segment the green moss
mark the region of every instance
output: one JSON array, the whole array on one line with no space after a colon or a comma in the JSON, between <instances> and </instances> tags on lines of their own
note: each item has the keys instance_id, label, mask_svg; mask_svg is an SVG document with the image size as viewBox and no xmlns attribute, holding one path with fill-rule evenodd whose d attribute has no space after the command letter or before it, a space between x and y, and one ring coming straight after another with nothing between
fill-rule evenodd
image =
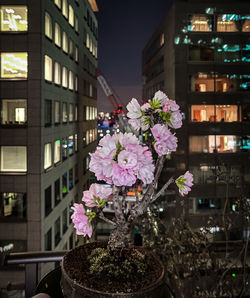
<instances>
[{"instance_id":1,"label":"green moss","mask_svg":"<svg viewBox=\"0 0 250 298\"><path fill-rule=\"evenodd\" d=\"M88 258L90 265L90 274L98 278L109 280L123 280L125 279L130 281L135 281L141 278L144 274L146 270L145 257L142 253L135 249L130 250L130 251L123 254L122 256L118 257L112 254L108 249L102 248L96 248L91 254Z\"/></svg>"}]
</instances>

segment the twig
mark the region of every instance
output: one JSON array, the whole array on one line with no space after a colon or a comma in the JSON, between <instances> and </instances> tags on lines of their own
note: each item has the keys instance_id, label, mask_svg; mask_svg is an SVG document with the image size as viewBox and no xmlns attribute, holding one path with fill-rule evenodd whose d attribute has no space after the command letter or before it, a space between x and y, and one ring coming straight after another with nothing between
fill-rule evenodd
<instances>
[{"instance_id":1,"label":"twig","mask_svg":"<svg viewBox=\"0 0 250 298\"><path fill-rule=\"evenodd\" d=\"M172 176L161 189L153 198L154 199L151 199L150 203L152 203L158 199L158 197L160 197L169 186L170 184L174 182L174 180Z\"/></svg>"},{"instance_id":2,"label":"twig","mask_svg":"<svg viewBox=\"0 0 250 298\"><path fill-rule=\"evenodd\" d=\"M108 223L114 226L116 226L116 223L109 219L104 216L103 211L101 211L98 215L99 218Z\"/></svg>"}]
</instances>

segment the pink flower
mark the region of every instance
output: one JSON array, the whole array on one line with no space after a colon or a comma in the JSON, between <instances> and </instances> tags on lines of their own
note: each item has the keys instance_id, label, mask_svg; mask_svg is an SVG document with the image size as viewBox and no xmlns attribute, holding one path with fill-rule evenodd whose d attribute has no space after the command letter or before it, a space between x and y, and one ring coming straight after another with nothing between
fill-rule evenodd
<instances>
[{"instance_id":1,"label":"pink flower","mask_svg":"<svg viewBox=\"0 0 250 298\"><path fill-rule=\"evenodd\" d=\"M165 106L169 99L168 98L166 94L159 90L160 91L157 91L154 95L153 99L157 99L160 100L162 106Z\"/></svg>"},{"instance_id":2,"label":"pink flower","mask_svg":"<svg viewBox=\"0 0 250 298\"><path fill-rule=\"evenodd\" d=\"M131 98L133 99L128 103L127 108L128 111L127 116L128 117L132 119L136 119L140 117L142 115L139 103L138 102L135 98Z\"/></svg>"},{"instance_id":3,"label":"pink flower","mask_svg":"<svg viewBox=\"0 0 250 298\"><path fill-rule=\"evenodd\" d=\"M176 111L172 113L170 119L170 123L168 123L170 127L174 128L175 129L180 128L182 125L182 116L180 112L181 111Z\"/></svg>"},{"instance_id":4,"label":"pink flower","mask_svg":"<svg viewBox=\"0 0 250 298\"><path fill-rule=\"evenodd\" d=\"M108 200L112 193L112 189L110 188L108 188L103 185L95 183L94 183L92 184L91 184L90 188L88 191L84 191L83 193L83 197L82 199L87 207L93 207L97 206L97 200L103 199L107 199Z\"/></svg>"},{"instance_id":5,"label":"pink flower","mask_svg":"<svg viewBox=\"0 0 250 298\"><path fill-rule=\"evenodd\" d=\"M177 139L171 132L167 127L159 124L155 124L153 128L151 128L151 131L156 141L154 145L154 148L156 152L157 152L159 156L165 155L169 152L167 151L176 151L177 145Z\"/></svg>"},{"instance_id":6,"label":"pink flower","mask_svg":"<svg viewBox=\"0 0 250 298\"><path fill-rule=\"evenodd\" d=\"M82 204L79 204L75 203L73 207L70 208L74 211L74 212L71 217L72 221L74 224L74 228L76 229L77 233L77 235L81 235L86 236L87 234L90 238L92 234L92 228L90 224L89 223L88 218L85 214L85 210Z\"/></svg>"},{"instance_id":7,"label":"pink flower","mask_svg":"<svg viewBox=\"0 0 250 298\"><path fill-rule=\"evenodd\" d=\"M180 107L178 106L180 105L176 104L176 101L170 99L168 100L168 104L170 107L171 111L176 112L174 111L178 111Z\"/></svg>"},{"instance_id":8,"label":"pink flower","mask_svg":"<svg viewBox=\"0 0 250 298\"><path fill-rule=\"evenodd\" d=\"M169 110L170 110L170 106L168 105L166 105L163 107L163 111L166 112Z\"/></svg>"},{"instance_id":9,"label":"pink flower","mask_svg":"<svg viewBox=\"0 0 250 298\"><path fill-rule=\"evenodd\" d=\"M128 122L132 127L134 130L139 131L140 129L140 120L134 119L129 119Z\"/></svg>"},{"instance_id":10,"label":"pink flower","mask_svg":"<svg viewBox=\"0 0 250 298\"><path fill-rule=\"evenodd\" d=\"M151 107L149 103L146 103L142 105L141 108L142 111L146 111L151 108Z\"/></svg>"},{"instance_id":11,"label":"pink flower","mask_svg":"<svg viewBox=\"0 0 250 298\"><path fill-rule=\"evenodd\" d=\"M120 152L118 156L118 164L121 168L126 169L134 168L137 164L137 155L135 153L124 150Z\"/></svg>"},{"instance_id":12,"label":"pink flower","mask_svg":"<svg viewBox=\"0 0 250 298\"><path fill-rule=\"evenodd\" d=\"M124 169L122 168L117 164L114 165L114 170L113 183L117 186L121 186L125 185L128 186L132 186L136 181L136 177L133 170L131 169Z\"/></svg>"},{"instance_id":13,"label":"pink flower","mask_svg":"<svg viewBox=\"0 0 250 298\"><path fill-rule=\"evenodd\" d=\"M178 186L180 194L183 196L187 194L191 190L190 186L191 188L193 185L193 175L188 171L183 175L182 175L175 180L177 186Z\"/></svg>"}]
</instances>

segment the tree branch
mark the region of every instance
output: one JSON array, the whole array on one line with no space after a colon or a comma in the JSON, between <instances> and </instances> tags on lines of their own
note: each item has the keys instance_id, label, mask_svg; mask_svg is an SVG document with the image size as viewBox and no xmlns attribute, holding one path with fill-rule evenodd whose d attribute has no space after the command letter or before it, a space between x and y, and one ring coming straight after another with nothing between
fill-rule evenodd
<instances>
[{"instance_id":1,"label":"tree branch","mask_svg":"<svg viewBox=\"0 0 250 298\"><path fill-rule=\"evenodd\" d=\"M105 217L103 211L101 211L98 215L99 218L108 223L114 226L116 226L116 223L109 219Z\"/></svg>"},{"instance_id":2,"label":"tree branch","mask_svg":"<svg viewBox=\"0 0 250 298\"><path fill-rule=\"evenodd\" d=\"M169 186L169 185L175 181L172 176L161 189L153 198L154 199L151 199L150 203L152 203L158 199L158 197L160 197Z\"/></svg>"}]
</instances>

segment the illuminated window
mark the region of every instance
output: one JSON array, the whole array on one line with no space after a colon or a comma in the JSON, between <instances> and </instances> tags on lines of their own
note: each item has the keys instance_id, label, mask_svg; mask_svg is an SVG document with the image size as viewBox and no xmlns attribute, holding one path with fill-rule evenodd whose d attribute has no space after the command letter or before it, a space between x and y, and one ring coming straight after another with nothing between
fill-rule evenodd
<instances>
[{"instance_id":1,"label":"illuminated window","mask_svg":"<svg viewBox=\"0 0 250 298\"><path fill-rule=\"evenodd\" d=\"M190 166L190 173L192 170L192 172L194 179L194 183L197 184L211 184L215 183L215 166L212 166L208 164L203 163L198 166Z\"/></svg>"},{"instance_id":2,"label":"illuminated window","mask_svg":"<svg viewBox=\"0 0 250 298\"><path fill-rule=\"evenodd\" d=\"M207 136L190 136L189 139L189 149L191 153L215 153L213 152L220 153L233 153L239 151L240 145L240 140L238 136L222 135L211 135Z\"/></svg>"},{"instance_id":3,"label":"illuminated window","mask_svg":"<svg viewBox=\"0 0 250 298\"><path fill-rule=\"evenodd\" d=\"M13 124L17 124L22 125L20 124L25 124L27 120L27 100L23 99L3 99L1 103L1 124L6 124L10 125Z\"/></svg>"},{"instance_id":4,"label":"illuminated window","mask_svg":"<svg viewBox=\"0 0 250 298\"><path fill-rule=\"evenodd\" d=\"M61 159L61 144L60 140L56 140L54 143L54 162L55 164L59 162Z\"/></svg>"},{"instance_id":5,"label":"illuminated window","mask_svg":"<svg viewBox=\"0 0 250 298\"><path fill-rule=\"evenodd\" d=\"M61 67L59 63L57 62L55 62L54 67L54 83L58 85L62 84L61 83Z\"/></svg>"},{"instance_id":6,"label":"illuminated window","mask_svg":"<svg viewBox=\"0 0 250 298\"><path fill-rule=\"evenodd\" d=\"M208 31L212 31L212 19L210 16L201 14L196 14L191 16L190 16L189 20L188 31L200 31L204 32Z\"/></svg>"},{"instance_id":7,"label":"illuminated window","mask_svg":"<svg viewBox=\"0 0 250 298\"><path fill-rule=\"evenodd\" d=\"M1 166L0 168L1 172L26 172L27 170L27 150L26 146L1 146Z\"/></svg>"},{"instance_id":8,"label":"illuminated window","mask_svg":"<svg viewBox=\"0 0 250 298\"><path fill-rule=\"evenodd\" d=\"M240 114L238 111L238 106L234 105L215 105L217 106L211 105L192 105L191 108L191 121L196 122L205 122L203 121L212 122L229 122L240 121Z\"/></svg>"},{"instance_id":9,"label":"illuminated window","mask_svg":"<svg viewBox=\"0 0 250 298\"><path fill-rule=\"evenodd\" d=\"M13 80L20 79L27 79L28 69L28 54L25 52L16 52L14 53L1 53L1 78L4 79L15 79Z\"/></svg>"},{"instance_id":10,"label":"illuminated window","mask_svg":"<svg viewBox=\"0 0 250 298\"><path fill-rule=\"evenodd\" d=\"M61 29L59 25L60 24L55 23L55 44L59 47L61 47Z\"/></svg>"},{"instance_id":11,"label":"illuminated window","mask_svg":"<svg viewBox=\"0 0 250 298\"><path fill-rule=\"evenodd\" d=\"M68 119L67 114L67 103L63 103L62 108L63 106L62 111L62 119L63 123L66 123L67 121L67 117Z\"/></svg>"},{"instance_id":12,"label":"illuminated window","mask_svg":"<svg viewBox=\"0 0 250 298\"><path fill-rule=\"evenodd\" d=\"M90 37L88 33L86 35L86 47L89 48L90 46Z\"/></svg>"},{"instance_id":13,"label":"illuminated window","mask_svg":"<svg viewBox=\"0 0 250 298\"><path fill-rule=\"evenodd\" d=\"M242 28L242 32L250 32L250 15L246 16L244 16L240 18L244 20L244 22Z\"/></svg>"},{"instance_id":14,"label":"illuminated window","mask_svg":"<svg viewBox=\"0 0 250 298\"><path fill-rule=\"evenodd\" d=\"M22 193L0 193L0 202L1 200L0 209L0 218L2 219L7 217L10 218L26 218L26 194Z\"/></svg>"},{"instance_id":15,"label":"illuminated window","mask_svg":"<svg viewBox=\"0 0 250 298\"><path fill-rule=\"evenodd\" d=\"M57 7L61 9L61 0L54 0L54 2Z\"/></svg>"},{"instance_id":16,"label":"illuminated window","mask_svg":"<svg viewBox=\"0 0 250 298\"><path fill-rule=\"evenodd\" d=\"M214 78L213 74L202 73L198 73L198 74L191 77L190 87L192 92L196 91L197 92L213 92L214 90Z\"/></svg>"},{"instance_id":17,"label":"illuminated window","mask_svg":"<svg viewBox=\"0 0 250 298\"><path fill-rule=\"evenodd\" d=\"M51 143L48 143L44 145L44 169L47 169L52 166L52 148Z\"/></svg>"},{"instance_id":18,"label":"illuminated window","mask_svg":"<svg viewBox=\"0 0 250 298\"><path fill-rule=\"evenodd\" d=\"M69 104L69 122L72 122L73 120L73 104Z\"/></svg>"},{"instance_id":19,"label":"illuminated window","mask_svg":"<svg viewBox=\"0 0 250 298\"><path fill-rule=\"evenodd\" d=\"M75 105L75 121L78 121L78 107L79 106Z\"/></svg>"},{"instance_id":20,"label":"illuminated window","mask_svg":"<svg viewBox=\"0 0 250 298\"><path fill-rule=\"evenodd\" d=\"M66 33L64 31L63 34L63 42L62 47L64 52L67 53L68 53L68 38Z\"/></svg>"},{"instance_id":21,"label":"illuminated window","mask_svg":"<svg viewBox=\"0 0 250 298\"><path fill-rule=\"evenodd\" d=\"M75 61L78 62L79 60L79 50L77 46L75 48Z\"/></svg>"},{"instance_id":22,"label":"illuminated window","mask_svg":"<svg viewBox=\"0 0 250 298\"><path fill-rule=\"evenodd\" d=\"M54 108L54 112L55 124L61 123L60 122L60 103L59 101L55 101Z\"/></svg>"},{"instance_id":23,"label":"illuminated window","mask_svg":"<svg viewBox=\"0 0 250 298\"><path fill-rule=\"evenodd\" d=\"M71 71L69 71L69 89L72 90L74 89L74 79L73 72Z\"/></svg>"},{"instance_id":24,"label":"illuminated window","mask_svg":"<svg viewBox=\"0 0 250 298\"><path fill-rule=\"evenodd\" d=\"M45 55L45 59L44 72L44 76L45 80L50 81L52 81L52 60L49 56Z\"/></svg>"},{"instance_id":25,"label":"illuminated window","mask_svg":"<svg viewBox=\"0 0 250 298\"><path fill-rule=\"evenodd\" d=\"M62 86L66 88L68 88L68 72L66 67L63 67L62 70Z\"/></svg>"},{"instance_id":26,"label":"illuminated window","mask_svg":"<svg viewBox=\"0 0 250 298\"><path fill-rule=\"evenodd\" d=\"M237 27L236 22L237 21L239 20L239 16L234 14L224 14L222 15L218 15L217 20L217 31L220 32L236 32L238 31Z\"/></svg>"},{"instance_id":27,"label":"illuminated window","mask_svg":"<svg viewBox=\"0 0 250 298\"><path fill-rule=\"evenodd\" d=\"M79 151L78 150L78 138L77 134L74 135L75 141L75 152Z\"/></svg>"},{"instance_id":28,"label":"illuminated window","mask_svg":"<svg viewBox=\"0 0 250 298\"><path fill-rule=\"evenodd\" d=\"M49 13L45 12L45 35L51 39L52 39L52 21L51 17Z\"/></svg>"},{"instance_id":29,"label":"illuminated window","mask_svg":"<svg viewBox=\"0 0 250 298\"><path fill-rule=\"evenodd\" d=\"M68 1L66 0L62 0L62 12L63 16L65 16L68 20Z\"/></svg>"},{"instance_id":30,"label":"illuminated window","mask_svg":"<svg viewBox=\"0 0 250 298\"><path fill-rule=\"evenodd\" d=\"M236 91L238 87L237 84L237 77L233 75L225 74L218 74L215 79L216 87L216 92L232 92Z\"/></svg>"},{"instance_id":31,"label":"illuminated window","mask_svg":"<svg viewBox=\"0 0 250 298\"><path fill-rule=\"evenodd\" d=\"M69 155L72 155L74 152L74 136L72 135L68 137L68 151Z\"/></svg>"},{"instance_id":32,"label":"illuminated window","mask_svg":"<svg viewBox=\"0 0 250 298\"><path fill-rule=\"evenodd\" d=\"M69 5L69 23L73 28L74 26L74 11L71 5Z\"/></svg>"},{"instance_id":33,"label":"illuminated window","mask_svg":"<svg viewBox=\"0 0 250 298\"><path fill-rule=\"evenodd\" d=\"M163 46L165 42L165 37L163 32L160 37L160 46Z\"/></svg>"},{"instance_id":34,"label":"illuminated window","mask_svg":"<svg viewBox=\"0 0 250 298\"><path fill-rule=\"evenodd\" d=\"M75 90L77 93L78 89L78 77L76 74L75 79Z\"/></svg>"},{"instance_id":35,"label":"illuminated window","mask_svg":"<svg viewBox=\"0 0 250 298\"><path fill-rule=\"evenodd\" d=\"M28 16L27 18L28 13L27 6L0 6L0 15L1 27L1 31L27 31L28 29Z\"/></svg>"}]
</instances>

